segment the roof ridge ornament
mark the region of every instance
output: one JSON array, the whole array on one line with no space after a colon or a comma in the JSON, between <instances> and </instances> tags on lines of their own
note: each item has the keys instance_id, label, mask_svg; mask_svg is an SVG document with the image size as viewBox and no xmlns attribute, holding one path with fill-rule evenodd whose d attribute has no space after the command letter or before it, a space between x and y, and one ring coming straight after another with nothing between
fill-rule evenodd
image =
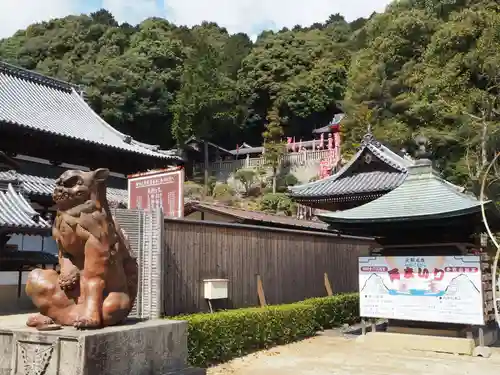
<instances>
[{"instance_id":1,"label":"roof ridge ornament","mask_svg":"<svg viewBox=\"0 0 500 375\"><path fill-rule=\"evenodd\" d=\"M429 143L428 139L424 136L420 135L415 138L415 142L417 147L417 149L415 153L415 159L421 163L424 162L430 162L430 158L431 154L428 150L427 152L427 147Z\"/></svg>"},{"instance_id":2,"label":"roof ridge ornament","mask_svg":"<svg viewBox=\"0 0 500 375\"><path fill-rule=\"evenodd\" d=\"M372 124L368 124L367 128L367 132L363 137L361 144L361 148L368 146L370 144L378 148L381 148L382 145L381 144L378 140L376 140L372 132L371 125Z\"/></svg>"}]
</instances>

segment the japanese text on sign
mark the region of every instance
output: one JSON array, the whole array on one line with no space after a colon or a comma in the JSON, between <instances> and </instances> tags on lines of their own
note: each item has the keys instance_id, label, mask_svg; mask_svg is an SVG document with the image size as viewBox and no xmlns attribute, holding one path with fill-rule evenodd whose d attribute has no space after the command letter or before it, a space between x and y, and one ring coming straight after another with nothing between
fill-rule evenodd
<instances>
[{"instance_id":1,"label":"japanese text on sign","mask_svg":"<svg viewBox=\"0 0 500 375\"><path fill-rule=\"evenodd\" d=\"M184 200L183 195L184 171L181 167L173 170L167 170L156 173L141 174L137 176L129 177L129 208L134 208L148 210L152 210L161 208L166 217L184 217Z\"/></svg>"},{"instance_id":2,"label":"japanese text on sign","mask_svg":"<svg viewBox=\"0 0 500 375\"><path fill-rule=\"evenodd\" d=\"M365 257L359 258L359 275L361 316L368 317L464 324L484 324L481 271L478 256L426 256L424 257Z\"/></svg>"}]
</instances>

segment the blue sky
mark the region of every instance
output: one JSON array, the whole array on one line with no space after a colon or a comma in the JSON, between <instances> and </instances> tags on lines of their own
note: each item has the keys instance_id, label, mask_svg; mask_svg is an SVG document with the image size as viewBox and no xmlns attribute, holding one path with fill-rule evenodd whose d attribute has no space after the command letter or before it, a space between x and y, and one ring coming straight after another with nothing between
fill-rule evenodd
<instances>
[{"instance_id":1,"label":"blue sky","mask_svg":"<svg viewBox=\"0 0 500 375\"><path fill-rule=\"evenodd\" d=\"M381 12L391 0L0 0L0 38L12 35L16 30L24 28L32 23L77 13L87 13L103 8L110 10L120 22L127 22L135 24L151 16L164 17L178 24L189 25L197 24L205 20L216 22L220 25L225 27L231 32L244 32L252 36L259 34L264 29L279 29L283 27L292 27L297 24L306 25L326 20L331 14L338 13L345 15L348 20L370 15L374 11Z\"/></svg>"}]
</instances>

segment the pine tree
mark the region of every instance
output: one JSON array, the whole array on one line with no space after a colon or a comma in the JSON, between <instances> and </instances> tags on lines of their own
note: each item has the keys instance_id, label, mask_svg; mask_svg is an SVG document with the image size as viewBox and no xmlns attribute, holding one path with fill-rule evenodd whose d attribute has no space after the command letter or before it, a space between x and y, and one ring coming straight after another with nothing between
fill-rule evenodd
<instances>
[{"instance_id":1,"label":"pine tree","mask_svg":"<svg viewBox=\"0 0 500 375\"><path fill-rule=\"evenodd\" d=\"M268 113L267 118L267 123L265 126L266 130L262 133L264 141L264 154L265 164L271 168L272 168L272 189L273 193L276 193L276 181L277 177L285 150L285 144L282 139L284 132L281 124L281 120L279 112L279 108L277 104L275 104Z\"/></svg>"}]
</instances>

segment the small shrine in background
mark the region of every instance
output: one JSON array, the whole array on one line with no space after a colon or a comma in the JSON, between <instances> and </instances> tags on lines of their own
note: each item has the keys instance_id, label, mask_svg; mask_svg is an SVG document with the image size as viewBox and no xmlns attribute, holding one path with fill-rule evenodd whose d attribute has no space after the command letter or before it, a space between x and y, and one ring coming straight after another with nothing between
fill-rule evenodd
<instances>
[{"instance_id":1,"label":"small shrine in background","mask_svg":"<svg viewBox=\"0 0 500 375\"><path fill-rule=\"evenodd\" d=\"M408 167L415 163L408 155L396 153L377 140L369 130L362 140L360 147L355 155L335 173L313 182L289 188L289 195L299 206L299 214L309 219L322 210L333 211L343 210L363 205L388 193L400 185L406 179ZM340 146L339 146L337 162L340 167Z\"/></svg>"},{"instance_id":2,"label":"small shrine in background","mask_svg":"<svg viewBox=\"0 0 500 375\"><path fill-rule=\"evenodd\" d=\"M322 168L320 175L325 177L331 175L339 163L341 156L340 122L346 116L341 113L334 116L328 125L313 131L313 135L317 137L310 140L305 141L292 136L286 138L286 151L289 153L298 153L308 151L319 151L330 150L329 155L321 161ZM230 156L237 159L248 157L257 157L262 155L266 152L264 146L255 147L243 142L242 144L238 144L234 150L228 150L218 147L219 155Z\"/></svg>"},{"instance_id":3,"label":"small shrine in background","mask_svg":"<svg viewBox=\"0 0 500 375\"><path fill-rule=\"evenodd\" d=\"M322 150L325 146L325 133L326 135L326 146L329 151L328 157L320 161L320 168L319 179L323 179L333 174L340 166L342 157L341 152L340 124L346 114L341 113L336 115L327 126L314 130L313 134L320 134L319 145Z\"/></svg>"},{"instance_id":4,"label":"small shrine in background","mask_svg":"<svg viewBox=\"0 0 500 375\"><path fill-rule=\"evenodd\" d=\"M481 349L495 341L497 328L494 322L491 263L484 244L479 239L484 227L481 210L481 202L473 195L441 178L433 168L426 151L424 140L420 138L417 159L404 167L406 176L399 175L404 181L391 191L363 205L340 211L318 214L320 219L330 225L330 228L344 234L374 237L380 246L372 250L369 257L359 258L360 316L366 318L384 318L389 320L387 331L396 334L411 333L421 335L456 337L468 340L468 347L475 343ZM486 201L484 207L490 226L494 230L500 230L500 213L493 202ZM430 351L437 339L428 343ZM445 345L448 341L444 340L438 345ZM409 348L413 344L408 340ZM395 163L393 169L398 170Z\"/></svg>"}]
</instances>

